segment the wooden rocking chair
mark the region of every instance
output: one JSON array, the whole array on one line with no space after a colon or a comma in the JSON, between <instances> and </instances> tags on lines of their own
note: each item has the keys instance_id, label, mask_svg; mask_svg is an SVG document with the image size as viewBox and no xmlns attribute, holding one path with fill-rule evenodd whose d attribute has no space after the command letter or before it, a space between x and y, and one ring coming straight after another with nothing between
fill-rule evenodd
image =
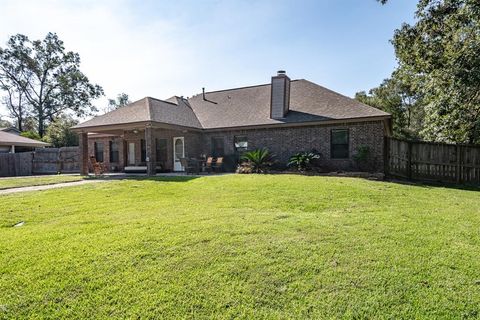
<instances>
[{"instance_id":1,"label":"wooden rocking chair","mask_svg":"<svg viewBox=\"0 0 480 320\"><path fill-rule=\"evenodd\" d=\"M103 174L106 170L105 171L105 167L102 162L97 162L95 156L90 156L90 160L92 167L93 171L96 177L97 176Z\"/></svg>"},{"instance_id":2,"label":"wooden rocking chair","mask_svg":"<svg viewBox=\"0 0 480 320\"><path fill-rule=\"evenodd\" d=\"M205 163L205 165L204 169L207 173L211 173L213 169L213 157L208 157Z\"/></svg>"}]
</instances>

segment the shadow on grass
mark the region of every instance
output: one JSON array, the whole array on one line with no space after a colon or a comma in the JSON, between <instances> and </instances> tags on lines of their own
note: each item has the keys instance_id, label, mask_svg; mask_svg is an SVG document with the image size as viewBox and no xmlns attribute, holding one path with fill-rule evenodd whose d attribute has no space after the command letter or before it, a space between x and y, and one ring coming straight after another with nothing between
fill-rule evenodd
<instances>
[{"instance_id":1,"label":"shadow on grass","mask_svg":"<svg viewBox=\"0 0 480 320\"><path fill-rule=\"evenodd\" d=\"M91 176L85 177L85 179L92 180L119 180L140 181L147 181L170 182L186 182L203 177L201 176L163 176L144 176L138 175L140 176Z\"/></svg>"},{"instance_id":2,"label":"shadow on grass","mask_svg":"<svg viewBox=\"0 0 480 320\"><path fill-rule=\"evenodd\" d=\"M464 184L457 184L445 182L430 181L410 180L402 179L400 178L388 177L383 180L376 180L379 181L397 184L413 186L430 189L441 188L457 189L458 190L473 191L480 192L480 186L476 185Z\"/></svg>"},{"instance_id":3,"label":"shadow on grass","mask_svg":"<svg viewBox=\"0 0 480 320\"><path fill-rule=\"evenodd\" d=\"M267 175L285 174L289 174L310 177L325 177L348 178L352 178L366 180L376 182L380 182L389 183L412 186L431 189L438 188L446 188L462 190L469 191L473 191L480 192L480 185L470 184L459 184L444 182L435 181L417 180L409 180L404 178L396 177L392 177L378 178L373 175L375 174L357 175L347 175L340 173L341 174L321 173L317 174L310 172L303 173L295 172L279 172L277 173L267 173Z\"/></svg>"}]
</instances>

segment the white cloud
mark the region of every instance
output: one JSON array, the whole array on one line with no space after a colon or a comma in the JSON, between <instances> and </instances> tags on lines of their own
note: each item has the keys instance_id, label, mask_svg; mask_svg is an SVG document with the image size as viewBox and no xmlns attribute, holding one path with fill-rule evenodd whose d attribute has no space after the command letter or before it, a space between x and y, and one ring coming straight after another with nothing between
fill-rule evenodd
<instances>
[{"instance_id":1,"label":"white cloud","mask_svg":"<svg viewBox=\"0 0 480 320\"><path fill-rule=\"evenodd\" d=\"M393 1L389 6L381 6L376 3L363 6L353 4L354 0L345 2L309 0L298 2L286 0L244 0L238 1L222 0L164 0L0 0L0 47L14 34L21 33L33 39L43 39L48 32L56 32L65 43L67 49L80 53L82 61L81 70L95 83L99 84L105 89L106 97L111 98L122 92L128 93L133 100L148 96L167 98L175 94L188 96L201 91L201 87L214 90L268 82L277 69L286 69L291 78L306 78L343 93L351 94L360 89L369 89L390 73L394 62L391 46L387 43L391 32L379 32L379 26L388 31L387 23L398 25L401 20ZM368 35L368 50L358 50L366 44L362 35ZM105 97L96 103L100 108L106 105ZM0 105L0 115L6 112Z\"/></svg>"},{"instance_id":2,"label":"white cloud","mask_svg":"<svg viewBox=\"0 0 480 320\"><path fill-rule=\"evenodd\" d=\"M233 49L232 42L239 41L235 34L246 34L250 30L233 30L234 20L228 18L226 14L227 8L219 6L214 14L207 17L221 20L226 26L225 30L208 30L211 26L209 22L199 19L190 23L191 14L165 14L161 12L135 12L135 3L124 1L58 1L54 0L40 1L31 0L21 1L0 1L0 45L4 44L11 35L21 33L33 39L41 39L50 31L56 32L63 41L68 49L79 53L82 60L81 69L92 81L103 86L107 97L112 97L121 92L127 92L133 100L148 96L166 98L174 94L187 95L198 92L202 84L199 79L208 72L207 67L213 63L219 65L223 62L208 53L214 51L223 51ZM105 104L105 99L101 99L97 104ZM205 30L211 34L201 34Z\"/></svg>"}]
</instances>

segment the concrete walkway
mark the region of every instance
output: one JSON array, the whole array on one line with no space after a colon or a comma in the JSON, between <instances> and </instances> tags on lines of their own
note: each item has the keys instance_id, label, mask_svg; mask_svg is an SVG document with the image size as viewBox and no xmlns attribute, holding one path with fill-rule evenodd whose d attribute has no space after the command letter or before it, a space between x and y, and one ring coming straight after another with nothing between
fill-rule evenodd
<instances>
[{"instance_id":1,"label":"concrete walkway","mask_svg":"<svg viewBox=\"0 0 480 320\"><path fill-rule=\"evenodd\" d=\"M76 181L36 186L18 187L0 190L0 196L2 195L22 192L46 190L66 187L77 186L86 184L103 182L126 179L131 178L149 178L144 174L135 174L115 173L110 174L104 174L101 178L97 179L91 179ZM188 175L185 173L159 173L154 177L190 177L194 178L203 177L216 177L226 175L230 175L233 173L200 174L202 175ZM95 175L89 175L93 177Z\"/></svg>"},{"instance_id":2,"label":"concrete walkway","mask_svg":"<svg viewBox=\"0 0 480 320\"><path fill-rule=\"evenodd\" d=\"M97 183L109 181L110 180L93 179L95 180L85 180L61 183L45 185L36 186L18 187L0 190L0 195L2 195L22 192L35 191L47 190L51 189L67 187L76 186L93 183Z\"/></svg>"}]
</instances>

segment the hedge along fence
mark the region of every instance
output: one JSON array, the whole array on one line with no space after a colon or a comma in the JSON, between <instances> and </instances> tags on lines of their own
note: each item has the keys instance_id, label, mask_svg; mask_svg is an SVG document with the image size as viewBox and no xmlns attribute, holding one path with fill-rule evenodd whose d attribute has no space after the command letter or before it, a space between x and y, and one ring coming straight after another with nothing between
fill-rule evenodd
<instances>
[{"instance_id":1,"label":"hedge along fence","mask_svg":"<svg viewBox=\"0 0 480 320\"><path fill-rule=\"evenodd\" d=\"M47 148L37 149L33 152L18 153L12 154L0 154L0 176L22 176L36 174L76 173L79 172L79 147L63 147L61 148Z\"/></svg>"},{"instance_id":2,"label":"hedge along fence","mask_svg":"<svg viewBox=\"0 0 480 320\"><path fill-rule=\"evenodd\" d=\"M406 141L392 138L386 138L385 143L385 170L387 175L401 177L414 180L420 180L471 184L480 185L480 145L470 145L450 144Z\"/></svg>"}]
</instances>

